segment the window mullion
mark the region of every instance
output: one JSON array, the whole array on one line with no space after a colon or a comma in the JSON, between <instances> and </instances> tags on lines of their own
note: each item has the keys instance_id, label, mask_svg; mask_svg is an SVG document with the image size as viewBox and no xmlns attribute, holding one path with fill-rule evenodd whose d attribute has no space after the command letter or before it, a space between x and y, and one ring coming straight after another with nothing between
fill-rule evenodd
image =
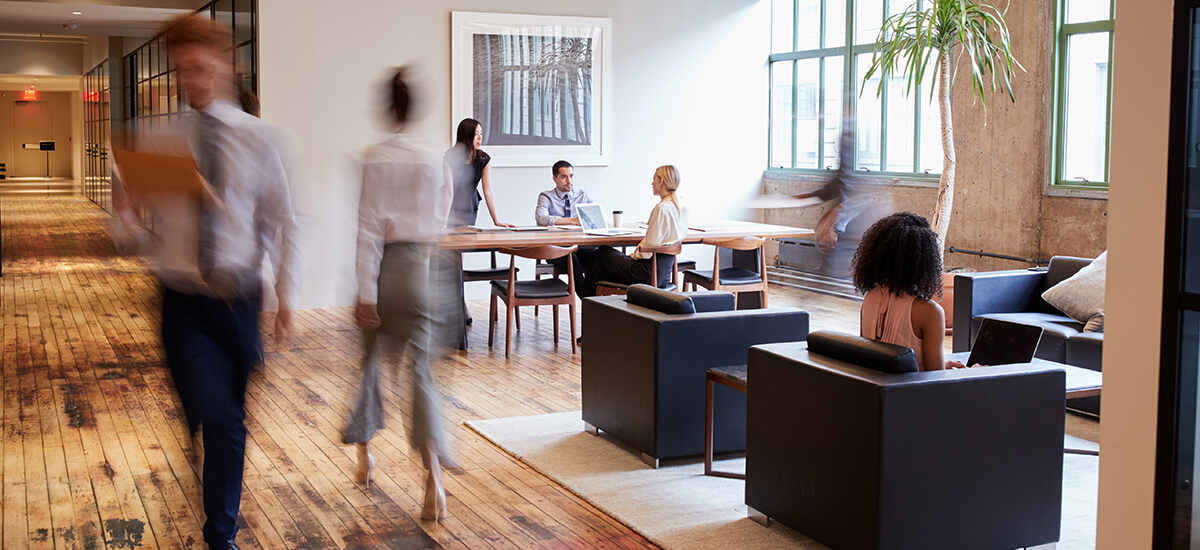
<instances>
[{"instance_id":1,"label":"window mullion","mask_svg":"<svg viewBox=\"0 0 1200 550\"><path fill-rule=\"evenodd\" d=\"M913 163L913 173L922 173L922 167L920 162L921 156L921 135L920 131L923 120L922 114L922 83L918 81L915 87L913 136L914 140Z\"/></svg>"},{"instance_id":2,"label":"window mullion","mask_svg":"<svg viewBox=\"0 0 1200 550\"><path fill-rule=\"evenodd\" d=\"M773 77L775 63L768 63L768 134L767 138L768 146L768 169L773 168L774 152L773 136L774 116L774 105L773 98L775 91L775 85Z\"/></svg>"},{"instance_id":3,"label":"window mullion","mask_svg":"<svg viewBox=\"0 0 1200 550\"><path fill-rule=\"evenodd\" d=\"M792 168L797 168L797 153L798 149L797 142L798 88L798 61L792 61L792 83L791 92L792 96L791 105L791 162Z\"/></svg>"},{"instance_id":4,"label":"window mullion","mask_svg":"<svg viewBox=\"0 0 1200 550\"><path fill-rule=\"evenodd\" d=\"M1110 167L1111 147L1111 121L1113 80L1114 68L1114 33L1109 32L1109 44L1107 78L1107 85L1108 89L1107 94L1105 115L1106 119L1106 123L1104 175L1105 185L1111 185Z\"/></svg>"},{"instance_id":5,"label":"window mullion","mask_svg":"<svg viewBox=\"0 0 1200 550\"><path fill-rule=\"evenodd\" d=\"M855 116L856 108L855 79L856 67L853 44L854 6L854 0L846 0L844 55L844 76L842 90L844 105L850 105L849 110L844 106L843 110L848 112L849 119L844 116L843 123L847 120L854 120L854 138L857 142L858 128L858 122ZM852 150L852 158L848 159L851 164L848 170L855 171L858 160L858 147L854 146ZM844 154L839 150L839 159L845 158ZM846 128L842 128L843 133Z\"/></svg>"},{"instance_id":6,"label":"window mullion","mask_svg":"<svg viewBox=\"0 0 1200 550\"><path fill-rule=\"evenodd\" d=\"M819 79L818 88L818 117L817 140L817 146L816 169L823 169L824 163L824 132L826 120L826 91L825 58L820 58L818 62Z\"/></svg>"}]
</instances>

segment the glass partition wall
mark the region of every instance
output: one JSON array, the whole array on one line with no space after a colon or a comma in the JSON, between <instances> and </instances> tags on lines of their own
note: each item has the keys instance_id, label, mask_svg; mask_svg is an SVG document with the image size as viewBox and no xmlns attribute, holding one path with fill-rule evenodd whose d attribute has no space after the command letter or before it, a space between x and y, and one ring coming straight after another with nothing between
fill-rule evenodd
<instances>
[{"instance_id":1,"label":"glass partition wall","mask_svg":"<svg viewBox=\"0 0 1200 550\"><path fill-rule=\"evenodd\" d=\"M84 147L82 190L85 196L106 211L111 211L111 169L108 162L110 142L109 66L107 59L95 67L84 76L84 88L82 92Z\"/></svg>"},{"instance_id":2,"label":"glass partition wall","mask_svg":"<svg viewBox=\"0 0 1200 550\"><path fill-rule=\"evenodd\" d=\"M177 118L186 107L179 88L174 66L168 54L164 37L160 33L119 60L125 72L123 80L123 126L130 131L158 128ZM83 106L85 144L83 194L104 210L111 212L111 167L109 163L111 150L110 61L106 59L84 76ZM198 9L196 13L208 16L230 28L233 38L228 50L235 69L236 85L257 94L257 53L256 49L257 11L256 0L215 0Z\"/></svg>"},{"instance_id":3,"label":"glass partition wall","mask_svg":"<svg viewBox=\"0 0 1200 550\"><path fill-rule=\"evenodd\" d=\"M124 57L126 77L127 125L130 129L151 129L165 125L186 108L179 90L174 66L168 54L164 37L160 34ZM205 15L230 28L233 38L228 51L234 66L236 85L257 94L256 0L216 0L200 8L196 13Z\"/></svg>"}]
</instances>

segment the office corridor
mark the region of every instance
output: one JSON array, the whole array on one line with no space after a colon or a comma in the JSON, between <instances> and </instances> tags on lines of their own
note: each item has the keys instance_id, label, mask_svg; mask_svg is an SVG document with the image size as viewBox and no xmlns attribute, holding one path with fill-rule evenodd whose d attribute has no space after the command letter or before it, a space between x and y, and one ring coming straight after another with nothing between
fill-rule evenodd
<instances>
[{"instance_id":1,"label":"office corridor","mask_svg":"<svg viewBox=\"0 0 1200 550\"><path fill-rule=\"evenodd\" d=\"M108 216L84 198L55 196L8 196L0 198L3 227L3 276L0 280L0 329L3 333L2 485L3 495L2 547L7 548L202 548L200 485L187 453L190 440L159 349L157 289L138 259L117 256L103 228ZM340 444L340 430L357 383L358 336L346 309L300 311L290 348L276 350L268 337L266 365L252 377L247 399L249 437L239 545L245 548L647 548L652 544L464 428L463 420L575 410L579 408L579 363L565 344L556 349L550 342L550 316L524 312L524 352L508 363L502 353L487 353L485 321L472 329L472 350L436 367L459 465L446 476L450 517L440 525L419 522L424 469L404 438L409 397L405 374L399 374L388 397L388 427L376 440L377 480L367 492L354 483L355 449ZM471 304L476 320L486 320L486 303Z\"/></svg>"}]
</instances>

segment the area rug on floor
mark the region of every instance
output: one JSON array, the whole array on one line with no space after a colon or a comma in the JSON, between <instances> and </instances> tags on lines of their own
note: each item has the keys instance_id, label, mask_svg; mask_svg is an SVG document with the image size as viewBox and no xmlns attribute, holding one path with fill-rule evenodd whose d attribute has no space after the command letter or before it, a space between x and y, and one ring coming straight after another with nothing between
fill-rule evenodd
<instances>
[{"instance_id":1,"label":"area rug on floor","mask_svg":"<svg viewBox=\"0 0 1200 550\"><path fill-rule=\"evenodd\" d=\"M585 432L579 411L565 413L471 421L466 424L485 438L665 549L714 550L773 548L823 549L827 547L775 522L767 529L748 519L744 502L744 481L704 476L702 462L669 463L653 470L642 463L635 452L602 434L598 437ZM1094 456L1065 455L1062 537L1058 549L1081 550L1094 548L1094 533L1098 463ZM718 469L744 472L744 459L719 461ZM1096 448L1094 443L1068 436L1068 443L1073 447Z\"/></svg>"}]
</instances>

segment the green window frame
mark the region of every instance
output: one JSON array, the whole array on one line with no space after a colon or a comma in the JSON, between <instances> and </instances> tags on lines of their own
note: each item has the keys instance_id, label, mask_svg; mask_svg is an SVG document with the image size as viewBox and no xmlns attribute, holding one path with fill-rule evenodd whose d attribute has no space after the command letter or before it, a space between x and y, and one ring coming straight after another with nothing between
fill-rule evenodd
<instances>
[{"instance_id":1,"label":"green window frame","mask_svg":"<svg viewBox=\"0 0 1200 550\"><path fill-rule=\"evenodd\" d=\"M940 135L940 126L926 129L932 135L922 135L922 122L928 114L937 115L937 104L929 101L931 88L927 83L922 83L902 101L906 111L911 110L911 120L890 115L889 107L897 104L888 96L904 90L893 90L887 85L879 96L873 83L862 85L861 75L877 46L876 42L861 43L857 38L859 8L866 5L880 10L880 22L894 12L912 6L914 0L773 0L772 5L772 52L768 58L768 171L774 173L825 174L837 169L839 159L835 148L840 139L842 121L853 121L856 126L855 170L870 175L888 176L895 179L936 180L940 175L942 164L939 138L935 139L938 150L935 163L928 157L922 160L922 142ZM798 138L802 99L810 100L813 90L802 87L800 65L806 63L817 72L816 103L816 152L808 151L813 158L798 159L800 146ZM889 141L894 135L889 133L889 125L911 126L911 169L889 170ZM790 4L792 16L791 51L776 51L777 10ZM860 131L864 126L856 114L867 100L878 110L877 136L869 136ZM780 152L776 124L779 120L780 98L790 109L790 127L781 131L789 150ZM810 38L818 26L820 31L816 47L800 49L803 29ZM841 66L841 89L829 89L828 79L838 77L835 73L839 62ZM791 73L791 89L780 90L775 80L779 70L786 87L786 74ZM819 17L802 17L801 7L819 6ZM840 45L828 46L839 39L830 39L831 33L841 33ZM831 10L845 10L844 17L831 17ZM829 112L831 104L840 103L840 112ZM928 0L915 0L919 10L928 4ZM831 28L830 19L845 26L840 29ZM872 147L864 147L863 139L869 139ZM901 162L909 163L907 150ZM867 158L863 150L877 154ZM840 102L830 94L841 94ZM873 167L862 166L868 160ZM776 95L790 92L790 97Z\"/></svg>"},{"instance_id":2,"label":"green window frame","mask_svg":"<svg viewBox=\"0 0 1200 550\"><path fill-rule=\"evenodd\" d=\"M1113 32L1115 24L1113 0L1108 0L1108 18L1068 22L1070 5L1083 4L1083 0L1055 0L1054 5L1054 24L1052 40L1054 47L1054 108L1052 135L1052 158L1050 180L1051 188L1105 191L1109 188L1109 173L1111 153L1111 116L1113 71ZM1108 49L1105 67L1106 91L1103 109L1104 122L1103 137L1103 178L1095 179L1077 175L1078 171L1067 166L1070 128L1067 124L1068 109L1071 107L1069 93L1071 61L1070 52L1072 38L1102 34L1107 35Z\"/></svg>"}]
</instances>

